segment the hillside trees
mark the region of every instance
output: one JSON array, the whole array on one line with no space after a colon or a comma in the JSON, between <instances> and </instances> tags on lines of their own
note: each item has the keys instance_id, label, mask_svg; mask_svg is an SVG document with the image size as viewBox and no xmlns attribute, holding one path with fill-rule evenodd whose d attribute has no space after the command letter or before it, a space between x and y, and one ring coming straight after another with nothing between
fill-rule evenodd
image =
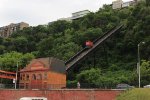
<instances>
[{"instance_id":1,"label":"hillside trees","mask_svg":"<svg viewBox=\"0 0 150 100\"><path fill-rule=\"evenodd\" d=\"M132 75L131 72L132 71L126 71L126 72L123 70L117 71L111 72L113 71L108 71L108 72L104 74L105 73L101 72L103 71L97 68L92 68L88 70L81 71L81 73L77 75L77 81L79 81L81 83L82 87L87 87L85 88L90 87L105 88L115 88L116 86L116 84L127 82L125 83L129 83L129 79L130 81L131 76L128 75Z\"/></svg>"},{"instance_id":2,"label":"hillside trees","mask_svg":"<svg viewBox=\"0 0 150 100\"><path fill-rule=\"evenodd\" d=\"M95 40L95 37L99 37L102 36L103 32L102 34L102 29L100 28L90 28L84 31L76 31L74 35L73 33L72 41L73 39L73 42L78 43L76 44L81 45L81 43L84 47L85 46L85 42L88 40L93 41Z\"/></svg>"},{"instance_id":3,"label":"hillside trees","mask_svg":"<svg viewBox=\"0 0 150 100\"><path fill-rule=\"evenodd\" d=\"M134 77L138 77L137 76L137 74L131 74L135 70L136 66L137 54L137 44L142 41L145 41L146 43L145 45L141 47L142 57L144 59L149 59L149 51L147 51L149 47L149 43L150 37L149 39L150 34L148 34L149 32L149 23L148 25L149 17L149 7L146 7L144 3L141 3L134 7L127 8L117 11L113 11L112 9L108 9L108 8L103 10L103 9L96 13L95 13L94 17L96 20L96 22L92 24L96 26L93 27L98 27L102 28L103 31L105 31L111 22L113 27L118 21L121 21L121 23L124 23L124 26L120 33L116 34L115 37L112 38L107 40L105 44L106 48L105 49L107 52L109 64L106 70L110 69L112 72L114 69L114 68L118 70L122 70L126 72L126 73L122 73L123 75L123 77L121 77L121 73L115 76L119 78L114 78L106 75L108 75L109 74L103 69L101 69L102 74L103 73L107 73L105 76L106 79L112 79L117 82L113 82L111 83L115 83L111 85L113 86L115 84L122 83L126 83L135 85L139 84L136 82L138 82L137 78L135 78L134 82L132 81ZM108 82L103 82L109 86ZM97 63L102 63L104 62L97 61ZM109 22L107 25L107 21L109 18ZM112 64L116 66L111 67ZM130 74L126 74L129 71L132 71L128 73ZM112 17L108 16L110 15L110 12ZM144 81L145 80L146 82L146 79L142 80ZM115 23L115 19L117 20ZM107 10L107 12L104 11ZM101 59L99 58L98 58L99 60ZM102 68L102 66L99 67ZM111 75L114 76L114 74ZM113 20L110 19L112 18ZM105 25L104 27L102 26ZM114 23L113 21L114 19Z\"/></svg>"},{"instance_id":4,"label":"hillside trees","mask_svg":"<svg viewBox=\"0 0 150 100\"><path fill-rule=\"evenodd\" d=\"M150 76L150 61L147 61L143 60L141 66L141 79L142 85L146 85L149 84L150 80L149 78Z\"/></svg>"},{"instance_id":5,"label":"hillside trees","mask_svg":"<svg viewBox=\"0 0 150 100\"><path fill-rule=\"evenodd\" d=\"M0 56L0 65L2 70L11 71L16 71L17 67L16 68L17 64L18 61L19 65L19 69L24 68L22 67L26 67L24 66L29 63L29 61L33 59L34 57L34 55L29 53L24 54L16 52L9 52L11 53L6 53Z\"/></svg>"},{"instance_id":6,"label":"hillside trees","mask_svg":"<svg viewBox=\"0 0 150 100\"><path fill-rule=\"evenodd\" d=\"M148 0L146 0L147 7L148 6L150 6L150 1Z\"/></svg>"},{"instance_id":7,"label":"hillside trees","mask_svg":"<svg viewBox=\"0 0 150 100\"><path fill-rule=\"evenodd\" d=\"M141 54L141 59L149 61L150 59L150 29L150 8L144 3L140 3L135 6L115 10L114 11L110 5L105 5L96 12L94 14L93 12L85 16L80 19L74 20L71 22L61 21L57 21L53 22L48 25L40 25L33 27L29 27L22 30L19 30L11 35L11 37L7 38L0 38L0 63L2 67L6 70L15 71L16 61L19 60L24 61L20 63L24 67L31 58L47 57L51 56L66 61L83 48L85 47L85 41L89 40L93 41L114 27L120 24L124 25L122 29L113 35L109 38L92 53L69 72L68 73L69 79L68 83L74 83L78 81L85 83L94 84L90 87L94 86L99 87L105 84L106 87L113 87L119 83L126 83L130 84L137 85L138 81L136 71L135 73L136 68L137 58L137 44L142 41L144 41L147 43L145 45L141 46L140 50ZM143 76L143 81L149 82L147 78L149 76ZM147 75L148 73L145 69L143 75ZM93 62L95 61L95 67Z\"/></svg>"},{"instance_id":8,"label":"hillside trees","mask_svg":"<svg viewBox=\"0 0 150 100\"><path fill-rule=\"evenodd\" d=\"M64 34L65 30L70 28L70 23L66 21L62 20L57 20L59 21L54 22L48 26L48 34L51 34L56 35L57 33L61 34L59 33Z\"/></svg>"}]
</instances>

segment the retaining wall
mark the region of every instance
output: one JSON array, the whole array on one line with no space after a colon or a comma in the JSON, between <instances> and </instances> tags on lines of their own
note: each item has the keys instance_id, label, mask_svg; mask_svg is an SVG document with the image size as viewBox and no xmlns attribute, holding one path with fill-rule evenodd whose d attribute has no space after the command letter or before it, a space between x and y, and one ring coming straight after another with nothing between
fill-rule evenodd
<instances>
[{"instance_id":1,"label":"retaining wall","mask_svg":"<svg viewBox=\"0 0 150 100\"><path fill-rule=\"evenodd\" d=\"M45 97L49 100L115 100L116 96L120 94L123 91L119 90L107 90L91 89L61 89L59 90L46 90L48 91L42 90L0 90L0 100L18 100L22 97Z\"/></svg>"}]
</instances>

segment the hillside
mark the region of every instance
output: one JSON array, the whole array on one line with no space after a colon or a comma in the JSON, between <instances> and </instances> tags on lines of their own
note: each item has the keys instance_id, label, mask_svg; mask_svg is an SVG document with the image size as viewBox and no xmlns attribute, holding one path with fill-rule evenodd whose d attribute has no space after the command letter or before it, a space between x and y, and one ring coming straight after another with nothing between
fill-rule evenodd
<instances>
[{"instance_id":1,"label":"hillside","mask_svg":"<svg viewBox=\"0 0 150 100\"><path fill-rule=\"evenodd\" d=\"M126 91L120 95L118 96L116 100L149 100L150 96L150 89L146 88L143 88L139 89L134 89Z\"/></svg>"},{"instance_id":2,"label":"hillside","mask_svg":"<svg viewBox=\"0 0 150 100\"><path fill-rule=\"evenodd\" d=\"M105 5L101 8L95 13L91 13L81 19L75 20L72 22L61 21L57 21L48 26L40 25L39 26L26 28L23 30L18 31L12 34L12 36L8 38L0 38L0 66L4 66L0 69L4 70L15 71L16 69L16 62L19 61L19 65L23 67L32 59L35 58L52 56L60 59L66 61L80 50L85 47L85 41L88 40L94 41L97 37L101 36L115 26L119 24L123 24L124 26L121 30L106 41L92 54L83 61L76 66L75 68L68 72L68 86L76 85L77 81L81 82L83 87L94 87L109 88L115 87L119 83L127 83L136 86L138 85L138 80L136 71L137 59L137 46L141 41L145 41L145 44L140 46L141 61L142 67L141 75L141 79L142 86L150 83L150 48L150 15L150 8L149 3L142 2L134 6L126 8L115 10L114 11L110 5Z\"/></svg>"}]
</instances>

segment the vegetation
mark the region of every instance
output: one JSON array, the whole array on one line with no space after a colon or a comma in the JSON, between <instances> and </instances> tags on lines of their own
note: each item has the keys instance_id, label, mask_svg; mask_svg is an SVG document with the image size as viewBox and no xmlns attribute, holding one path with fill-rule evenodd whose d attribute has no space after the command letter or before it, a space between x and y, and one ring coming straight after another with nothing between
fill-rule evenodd
<instances>
[{"instance_id":1,"label":"vegetation","mask_svg":"<svg viewBox=\"0 0 150 100\"><path fill-rule=\"evenodd\" d=\"M150 96L150 89L146 88L143 88L139 89L134 89L126 91L120 95L118 96L116 100L149 100Z\"/></svg>"},{"instance_id":2,"label":"vegetation","mask_svg":"<svg viewBox=\"0 0 150 100\"><path fill-rule=\"evenodd\" d=\"M79 81L82 83L92 84L91 87L95 86L98 87L115 87L119 83L125 83L136 86L138 85L137 67L137 44L145 40L146 44L140 46L141 70L142 68L141 78L142 86L150 83L149 77L150 75L150 42L150 11L149 0L145 1L133 6L126 8L115 10L114 11L110 5L105 5L101 8L95 13L91 13L80 19L71 22L61 21L57 21L47 26L41 25L35 27L31 27L20 30L12 34L12 36L8 38L0 38L0 64L2 70L15 71L16 69L16 62L20 60L20 66L24 67L32 58L47 57L52 56L60 59L66 61L80 50L85 47L85 41L90 40L92 41L114 27L122 23L124 26L121 30L106 41L95 51L88 57L77 65L75 68L68 72L68 85L75 84Z\"/></svg>"},{"instance_id":3,"label":"vegetation","mask_svg":"<svg viewBox=\"0 0 150 100\"><path fill-rule=\"evenodd\" d=\"M5 70L12 71L16 71L17 66L17 62L19 66L19 69L23 68L25 65L26 67L26 65L30 60L34 58L34 55L29 53L24 54L16 52L9 52L11 53L6 53L0 56L0 62L1 60L0 66L2 66L2 69Z\"/></svg>"}]
</instances>

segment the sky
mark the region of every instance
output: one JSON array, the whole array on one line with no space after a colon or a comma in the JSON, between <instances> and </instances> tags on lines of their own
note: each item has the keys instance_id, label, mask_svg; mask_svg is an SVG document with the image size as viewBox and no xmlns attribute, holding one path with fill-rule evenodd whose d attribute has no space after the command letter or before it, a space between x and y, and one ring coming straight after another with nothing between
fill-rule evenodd
<instances>
[{"instance_id":1,"label":"sky","mask_svg":"<svg viewBox=\"0 0 150 100\"><path fill-rule=\"evenodd\" d=\"M72 17L71 16L71 14L78 11L87 10L94 12L98 11L98 9L102 7L103 4L111 4L112 2L112 0L0 0L0 27L8 25L11 23L15 23L24 22L29 23L30 26L35 26L43 24L47 24L48 22L55 21L60 18ZM124 2L127 1L132 1L130 0L123 0Z\"/></svg>"}]
</instances>

